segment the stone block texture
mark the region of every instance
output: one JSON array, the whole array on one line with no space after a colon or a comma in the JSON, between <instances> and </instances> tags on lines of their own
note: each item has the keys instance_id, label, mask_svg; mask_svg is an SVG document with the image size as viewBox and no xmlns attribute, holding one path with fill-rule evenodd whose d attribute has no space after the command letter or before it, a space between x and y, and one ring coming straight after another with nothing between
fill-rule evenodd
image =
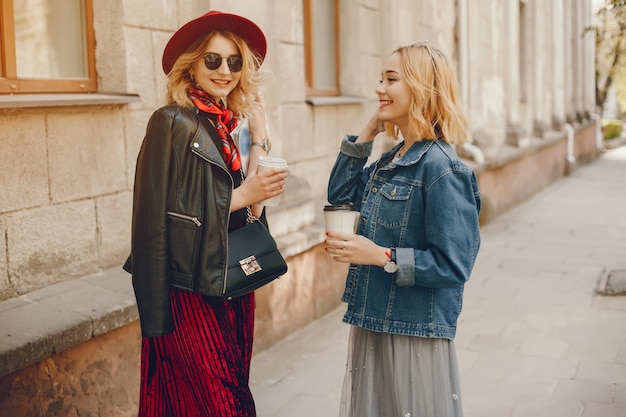
<instances>
[{"instance_id":1,"label":"stone block texture","mask_svg":"<svg viewBox=\"0 0 626 417\"><path fill-rule=\"evenodd\" d=\"M136 415L138 401L139 385L140 333L138 322L135 322L60 353L54 353L49 357L21 371L0 378L0 416L40 416L47 415L70 416L86 415L91 416L124 417Z\"/></svg>"}]
</instances>

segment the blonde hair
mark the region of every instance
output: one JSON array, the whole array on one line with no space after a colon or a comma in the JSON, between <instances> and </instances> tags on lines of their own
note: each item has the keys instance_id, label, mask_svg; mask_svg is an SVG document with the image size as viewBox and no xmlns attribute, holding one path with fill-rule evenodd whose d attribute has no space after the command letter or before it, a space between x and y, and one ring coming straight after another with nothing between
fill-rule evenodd
<instances>
[{"instance_id":1,"label":"blonde hair","mask_svg":"<svg viewBox=\"0 0 626 417\"><path fill-rule=\"evenodd\" d=\"M175 103L182 107L193 108L194 106L187 93L189 87L195 87L195 83L189 71L199 59L203 59L208 44L218 33L235 43L243 59L243 65L240 79L233 91L227 96L227 106L240 118L248 116L252 105L259 91L260 86L263 82L265 73L259 69L262 59L250 49L246 42L236 33L221 30L211 32L207 35L196 40L191 46L188 51L180 55L177 59L168 75L167 90L167 104Z\"/></svg>"},{"instance_id":2,"label":"blonde hair","mask_svg":"<svg viewBox=\"0 0 626 417\"><path fill-rule=\"evenodd\" d=\"M459 87L455 72L450 62L443 52L422 42L421 43L400 47L392 53L399 54L402 76L412 92L410 101L408 134L420 140L431 139L441 139L452 145L463 144L471 140L468 120L463 111L460 101ZM399 132L398 126L385 121L385 132L397 140Z\"/></svg>"}]
</instances>

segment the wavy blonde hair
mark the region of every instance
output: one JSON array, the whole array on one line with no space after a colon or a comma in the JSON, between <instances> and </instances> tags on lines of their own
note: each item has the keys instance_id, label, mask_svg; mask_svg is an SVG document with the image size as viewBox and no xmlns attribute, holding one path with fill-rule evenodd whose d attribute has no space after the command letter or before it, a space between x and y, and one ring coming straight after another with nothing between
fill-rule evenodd
<instances>
[{"instance_id":1,"label":"wavy blonde hair","mask_svg":"<svg viewBox=\"0 0 626 417\"><path fill-rule=\"evenodd\" d=\"M399 54L401 63L401 72L412 93L410 102L408 134L420 140L435 139L439 138L452 145L460 145L471 141L469 123L463 111L460 99L459 86L453 66L442 51L423 42L416 44L400 47L393 52ZM385 130L388 135L397 139L399 134L398 126L385 121Z\"/></svg>"},{"instance_id":2,"label":"wavy blonde hair","mask_svg":"<svg viewBox=\"0 0 626 417\"><path fill-rule=\"evenodd\" d=\"M263 59L252 51L242 37L233 32L220 30L211 32L195 41L190 47L188 51L180 55L177 59L168 75L167 90L167 104L175 103L182 107L193 108L194 106L187 93L188 89L196 86L189 71L197 61L204 58L206 48L212 39L219 34L235 43L243 60L243 65L240 79L233 91L227 96L227 106L240 118L248 116L252 105L258 93L265 74L260 68Z\"/></svg>"}]
</instances>

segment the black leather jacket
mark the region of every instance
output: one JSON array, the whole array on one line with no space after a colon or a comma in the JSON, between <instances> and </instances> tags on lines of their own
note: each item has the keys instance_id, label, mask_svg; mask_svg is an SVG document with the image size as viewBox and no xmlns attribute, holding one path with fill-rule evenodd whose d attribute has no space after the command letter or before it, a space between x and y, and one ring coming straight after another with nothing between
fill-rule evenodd
<instances>
[{"instance_id":1,"label":"black leather jacket","mask_svg":"<svg viewBox=\"0 0 626 417\"><path fill-rule=\"evenodd\" d=\"M143 337L163 335L174 330L169 298L169 290L171 286L207 295L221 294L226 269L229 210L233 187L233 178L212 138L195 111L174 105L168 105L154 112L148 124L146 133L137 161L133 201L131 254L123 269L131 272Z\"/></svg>"}]
</instances>

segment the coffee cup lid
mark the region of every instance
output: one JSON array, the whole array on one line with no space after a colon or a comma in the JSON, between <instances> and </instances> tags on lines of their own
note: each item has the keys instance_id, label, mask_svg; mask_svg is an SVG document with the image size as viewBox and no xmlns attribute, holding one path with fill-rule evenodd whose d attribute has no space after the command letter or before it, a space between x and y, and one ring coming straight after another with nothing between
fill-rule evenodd
<instances>
[{"instance_id":1,"label":"coffee cup lid","mask_svg":"<svg viewBox=\"0 0 626 417\"><path fill-rule=\"evenodd\" d=\"M282 167L287 166L287 163L285 159L276 157L264 156L259 156L256 163L267 166L271 166Z\"/></svg>"},{"instance_id":2,"label":"coffee cup lid","mask_svg":"<svg viewBox=\"0 0 626 417\"><path fill-rule=\"evenodd\" d=\"M325 205L324 207L324 211L357 211L355 206L352 204L340 204L338 205Z\"/></svg>"}]
</instances>

